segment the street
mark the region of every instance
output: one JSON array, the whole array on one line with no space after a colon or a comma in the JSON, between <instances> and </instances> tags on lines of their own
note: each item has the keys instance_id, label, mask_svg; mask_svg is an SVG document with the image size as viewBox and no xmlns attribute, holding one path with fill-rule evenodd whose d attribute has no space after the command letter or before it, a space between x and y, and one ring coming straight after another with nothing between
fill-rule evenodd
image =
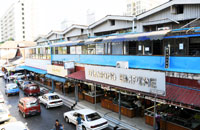
<instances>
[{"instance_id":1,"label":"street","mask_svg":"<svg viewBox=\"0 0 200 130\"><path fill-rule=\"evenodd\" d=\"M5 102L8 106L11 116L12 116L10 121L21 121L25 123L27 123L28 128L31 130L48 130L52 129L55 123L55 120L58 119L60 123L62 123L64 126L65 130L75 130L75 126L72 124L68 124L64 121L63 114L65 112L70 110L69 108L64 105L61 107L46 109L42 103L41 106L41 115L31 116L32 117L23 118L22 114L19 112L17 107L19 99L24 96L23 92L24 91L20 90L20 94L19 96L15 95L16 96L11 96L7 97L5 94L4 90L5 86L5 83L3 78L0 78L0 83L1 87L0 89L2 93L4 96Z\"/></svg>"}]
</instances>

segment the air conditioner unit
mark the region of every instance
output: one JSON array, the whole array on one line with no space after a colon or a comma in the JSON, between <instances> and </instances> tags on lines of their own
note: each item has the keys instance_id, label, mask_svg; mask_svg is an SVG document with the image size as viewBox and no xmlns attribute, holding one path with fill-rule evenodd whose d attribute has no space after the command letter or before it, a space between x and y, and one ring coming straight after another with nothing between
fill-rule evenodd
<instances>
[{"instance_id":1,"label":"air conditioner unit","mask_svg":"<svg viewBox=\"0 0 200 130\"><path fill-rule=\"evenodd\" d=\"M161 27L157 29L159 30L157 31L165 30L169 30L171 28L167 27Z\"/></svg>"},{"instance_id":2,"label":"air conditioner unit","mask_svg":"<svg viewBox=\"0 0 200 130\"><path fill-rule=\"evenodd\" d=\"M116 68L121 68L128 69L129 67L128 61L117 61L116 66Z\"/></svg>"}]
</instances>

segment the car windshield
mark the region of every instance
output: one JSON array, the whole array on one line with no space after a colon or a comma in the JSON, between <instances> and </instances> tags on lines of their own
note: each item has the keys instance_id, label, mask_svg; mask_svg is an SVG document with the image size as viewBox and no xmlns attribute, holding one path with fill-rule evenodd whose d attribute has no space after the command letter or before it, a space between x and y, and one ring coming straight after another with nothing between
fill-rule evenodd
<instances>
[{"instance_id":1,"label":"car windshield","mask_svg":"<svg viewBox=\"0 0 200 130\"><path fill-rule=\"evenodd\" d=\"M100 119L102 117L97 113L96 112L88 115L86 115L86 117L87 121L92 121Z\"/></svg>"},{"instance_id":2,"label":"car windshield","mask_svg":"<svg viewBox=\"0 0 200 130\"><path fill-rule=\"evenodd\" d=\"M8 89L17 89L17 86L15 85L10 85L12 86L8 86Z\"/></svg>"},{"instance_id":3,"label":"car windshield","mask_svg":"<svg viewBox=\"0 0 200 130\"><path fill-rule=\"evenodd\" d=\"M37 99L36 101L27 103L26 105L27 107L28 108L36 106L38 106L38 104Z\"/></svg>"},{"instance_id":4,"label":"car windshield","mask_svg":"<svg viewBox=\"0 0 200 130\"><path fill-rule=\"evenodd\" d=\"M49 100L53 100L60 99L59 96L55 95L51 95L53 96L49 96Z\"/></svg>"},{"instance_id":5,"label":"car windshield","mask_svg":"<svg viewBox=\"0 0 200 130\"><path fill-rule=\"evenodd\" d=\"M37 86L30 86L30 90L34 90L38 88Z\"/></svg>"},{"instance_id":6,"label":"car windshield","mask_svg":"<svg viewBox=\"0 0 200 130\"><path fill-rule=\"evenodd\" d=\"M31 82L29 81L27 81L23 84L31 84Z\"/></svg>"}]
</instances>

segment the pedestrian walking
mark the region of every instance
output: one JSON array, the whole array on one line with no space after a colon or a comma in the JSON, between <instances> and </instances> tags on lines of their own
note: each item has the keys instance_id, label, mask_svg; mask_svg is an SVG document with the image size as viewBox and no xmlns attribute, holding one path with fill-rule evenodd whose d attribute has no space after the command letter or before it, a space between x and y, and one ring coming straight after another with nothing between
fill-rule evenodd
<instances>
[{"instance_id":1,"label":"pedestrian walking","mask_svg":"<svg viewBox=\"0 0 200 130\"><path fill-rule=\"evenodd\" d=\"M55 124L55 128L52 130L64 130L64 125L60 124L58 119L57 119Z\"/></svg>"},{"instance_id":2,"label":"pedestrian walking","mask_svg":"<svg viewBox=\"0 0 200 130\"><path fill-rule=\"evenodd\" d=\"M79 113L77 116L77 121L76 130L82 130L82 124L81 119L82 121L81 116Z\"/></svg>"}]
</instances>

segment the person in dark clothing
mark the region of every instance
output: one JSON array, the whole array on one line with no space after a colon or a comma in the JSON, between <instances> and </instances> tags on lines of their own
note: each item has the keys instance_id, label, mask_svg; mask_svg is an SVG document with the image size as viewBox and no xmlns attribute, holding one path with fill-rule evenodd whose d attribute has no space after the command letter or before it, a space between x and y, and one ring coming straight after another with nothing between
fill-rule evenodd
<instances>
[{"instance_id":1,"label":"person in dark clothing","mask_svg":"<svg viewBox=\"0 0 200 130\"><path fill-rule=\"evenodd\" d=\"M55 130L64 130L64 125L60 124L58 119L57 118L55 125Z\"/></svg>"},{"instance_id":2,"label":"person in dark clothing","mask_svg":"<svg viewBox=\"0 0 200 130\"><path fill-rule=\"evenodd\" d=\"M157 116L155 117L156 119L156 126L157 124L156 130L160 130L160 121L161 117L159 113L155 115Z\"/></svg>"}]
</instances>

